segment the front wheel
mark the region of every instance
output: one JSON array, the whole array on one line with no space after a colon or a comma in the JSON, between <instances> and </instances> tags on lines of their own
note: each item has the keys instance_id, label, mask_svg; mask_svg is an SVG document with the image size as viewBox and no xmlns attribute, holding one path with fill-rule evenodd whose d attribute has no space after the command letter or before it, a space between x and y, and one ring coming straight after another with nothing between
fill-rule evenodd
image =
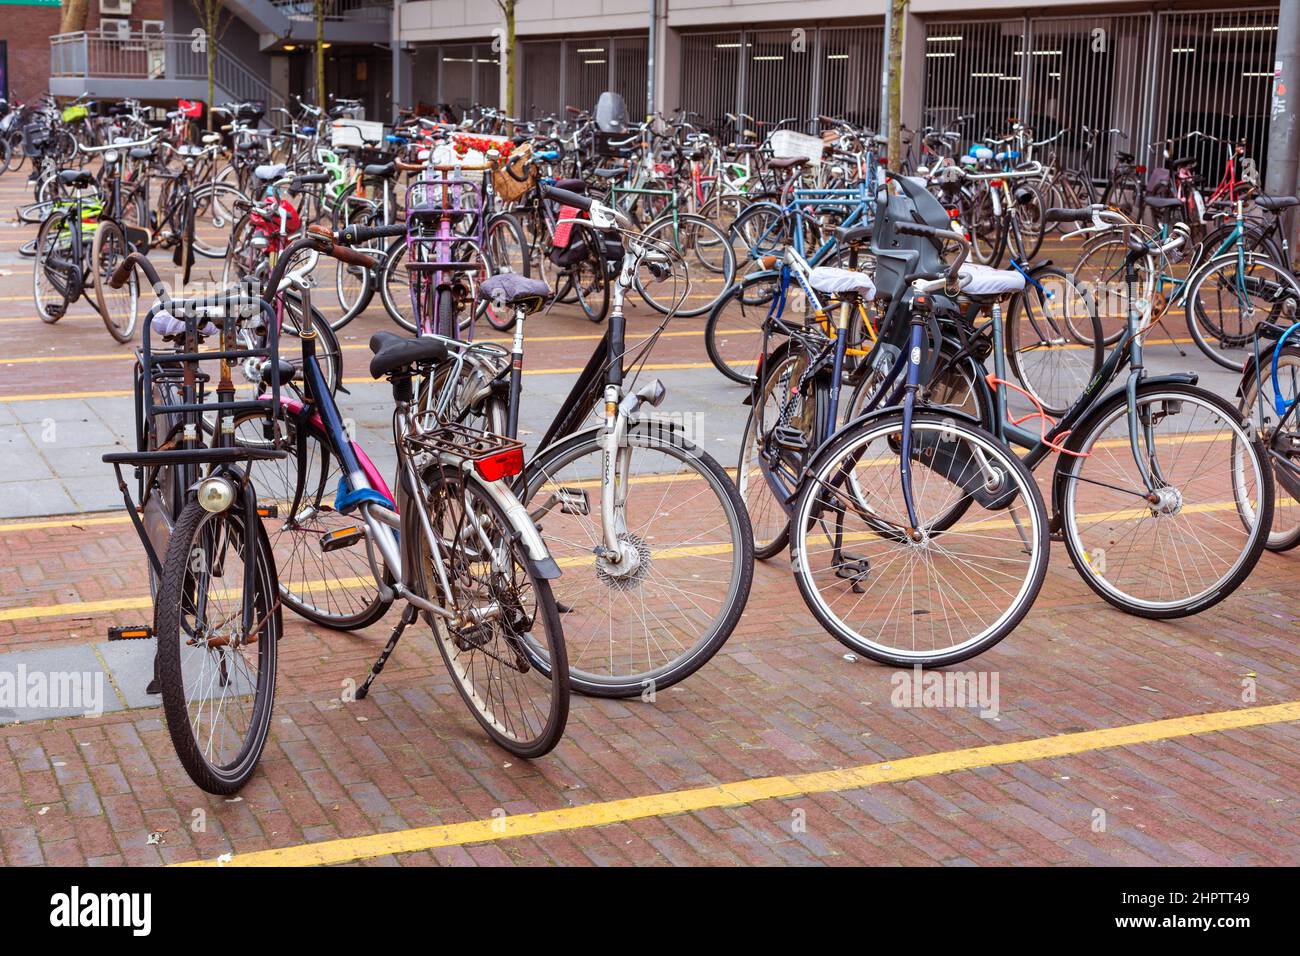
<instances>
[{"instance_id":1,"label":"front wheel","mask_svg":"<svg viewBox=\"0 0 1300 956\"><path fill-rule=\"evenodd\" d=\"M139 300L139 285L136 271L132 271L126 283L119 289L111 288L110 281L113 273L130 252L122 229L116 222L107 220L99 222L92 243L92 280L97 308L109 332L117 342L124 343L132 340L138 316Z\"/></svg>"},{"instance_id":2,"label":"front wheel","mask_svg":"<svg viewBox=\"0 0 1300 956\"><path fill-rule=\"evenodd\" d=\"M1046 510L1033 477L1020 460L990 433L940 412L918 411L912 420L910 497L916 524L909 515L902 465L903 414L892 410L841 430L811 467L791 516L791 559L798 587L807 606L833 636L851 649L881 663L904 667L954 664L984 652L1010 633L1028 612L1041 588L1048 564L1049 544Z\"/></svg>"},{"instance_id":3,"label":"front wheel","mask_svg":"<svg viewBox=\"0 0 1300 956\"><path fill-rule=\"evenodd\" d=\"M1189 279L1190 291L1186 300L1186 318L1191 336L1200 350L1217 364L1240 373L1255 355L1258 325L1265 322L1285 328L1295 322L1300 308L1300 286L1288 270L1281 268L1263 254L1251 253L1242 255L1232 252L1210 262L1198 276Z\"/></svg>"},{"instance_id":4,"label":"front wheel","mask_svg":"<svg viewBox=\"0 0 1300 956\"><path fill-rule=\"evenodd\" d=\"M246 522L243 504L238 498L232 509L216 514L206 511L194 497L188 500L173 528L164 562L161 588L157 596L155 624L159 673L167 727L180 761L195 784L209 793L228 795L240 790L254 773L269 732L275 688L278 644L282 631L274 561L259 524Z\"/></svg>"},{"instance_id":5,"label":"front wheel","mask_svg":"<svg viewBox=\"0 0 1300 956\"><path fill-rule=\"evenodd\" d=\"M1139 386L1132 412L1122 390L1105 401L1069 437L1054 480L1067 552L1086 583L1106 601L1126 612L1146 618L1174 618L1201 612L1227 597L1246 579L1262 552L1270 527L1274 502L1273 471L1265 466L1263 449L1232 406L1212 393L1190 385ZM1235 500L1224 501L1227 488L1235 488ZM1134 439L1144 469L1139 468L1133 450ZM1150 490L1142 469L1152 477Z\"/></svg>"},{"instance_id":6,"label":"front wheel","mask_svg":"<svg viewBox=\"0 0 1300 956\"><path fill-rule=\"evenodd\" d=\"M726 472L713 458L666 423L646 420L632 426L616 456L614 485L601 487L604 441L599 431L580 432L542 451L529 465L519 494L564 572L554 583L556 597L562 607L574 688L587 695L624 698L657 691L681 681L710 660L735 628L748 598L753 570L752 535L743 502ZM617 555L609 548L602 511L604 494L610 495Z\"/></svg>"},{"instance_id":7,"label":"front wheel","mask_svg":"<svg viewBox=\"0 0 1300 956\"><path fill-rule=\"evenodd\" d=\"M681 260L676 261L667 256L660 262L645 260L635 276L635 285L642 298L658 313L689 317L701 315L711 310L732 285L735 275L735 256L727 234L716 225L700 216L671 213L647 227L642 236L671 248Z\"/></svg>"}]
</instances>

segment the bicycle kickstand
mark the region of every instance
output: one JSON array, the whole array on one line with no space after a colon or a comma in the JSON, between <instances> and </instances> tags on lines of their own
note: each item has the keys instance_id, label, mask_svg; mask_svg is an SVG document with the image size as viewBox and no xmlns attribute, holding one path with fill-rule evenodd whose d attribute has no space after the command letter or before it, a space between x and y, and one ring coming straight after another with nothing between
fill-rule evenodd
<instances>
[{"instance_id":1,"label":"bicycle kickstand","mask_svg":"<svg viewBox=\"0 0 1300 956\"><path fill-rule=\"evenodd\" d=\"M415 621L418 616L418 610L413 604L407 604L384 649L372 667L365 681L357 690L355 696L355 700L363 700L367 695L370 687L381 672L407 626Z\"/></svg>"}]
</instances>

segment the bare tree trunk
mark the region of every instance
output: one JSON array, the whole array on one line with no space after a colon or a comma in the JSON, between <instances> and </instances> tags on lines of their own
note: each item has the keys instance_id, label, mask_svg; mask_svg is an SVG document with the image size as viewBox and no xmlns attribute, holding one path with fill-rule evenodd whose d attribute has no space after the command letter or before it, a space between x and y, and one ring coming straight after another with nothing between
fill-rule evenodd
<instances>
[{"instance_id":1,"label":"bare tree trunk","mask_svg":"<svg viewBox=\"0 0 1300 956\"><path fill-rule=\"evenodd\" d=\"M891 29L889 39L889 68L888 91L889 110L888 121L888 157L891 169L900 170L903 160L903 152L901 138L901 90L902 48L904 24L909 0L889 0L892 4Z\"/></svg>"},{"instance_id":2,"label":"bare tree trunk","mask_svg":"<svg viewBox=\"0 0 1300 956\"><path fill-rule=\"evenodd\" d=\"M324 37L325 5L328 0L315 0L314 6L316 33L315 58L315 81L316 89L315 93L316 105L323 108L326 100L324 89L325 66L324 59Z\"/></svg>"},{"instance_id":3,"label":"bare tree trunk","mask_svg":"<svg viewBox=\"0 0 1300 956\"><path fill-rule=\"evenodd\" d=\"M210 39L206 52L207 74L206 128L210 132L214 129L214 118L212 110L215 96L215 66L218 49L215 43Z\"/></svg>"},{"instance_id":4,"label":"bare tree trunk","mask_svg":"<svg viewBox=\"0 0 1300 956\"><path fill-rule=\"evenodd\" d=\"M88 0L63 0L61 7L60 33L76 32L85 30L88 22L89 6Z\"/></svg>"},{"instance_id":5,"label":"bare tree trunk","mask_svg":"<svg viewBox=\"0 0 1300 956\"><path fill-rule=\"evenodd\" d=\"M515 12L516 0L506 0L505 10L506 18L506 30L505 47L501 54L507 57L506 64L506 98L502 108L508 116L516 116L515 107L516 31Z\"/></svg>"}]
</instances>

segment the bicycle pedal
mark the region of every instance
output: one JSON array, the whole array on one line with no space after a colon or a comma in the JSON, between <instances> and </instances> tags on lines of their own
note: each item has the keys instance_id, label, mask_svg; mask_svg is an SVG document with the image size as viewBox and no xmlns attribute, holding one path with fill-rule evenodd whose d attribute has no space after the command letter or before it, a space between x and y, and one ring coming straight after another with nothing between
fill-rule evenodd
<instances>
[{"instance_id":1,"label":"bicycle pedal","mask_svg":"<svg viewBox=\"0 0 1300 956\"><path fill-rule=\"evenodd\" d=\"M787 426L776 426L771 433L771 440L776 446L789 451L806 451L808 447L806 436L800 429Z\"/></svg>"},{"instance_id":2,"label":"bicycle pedal","mask_svg":"<svg viewBox=\"0 0 1300 956\"><path fill-rule=\"evenodd\" d=\"M109 626L108 631L108 641L149 639L154 637L153 627L146 625L133 625L131 626Z\"/></svg>"},{"instance_id":3,"label":"bicycle pedal","mask_svg":"<svg viewBox=\"0 0 1300 956\"><path fill-rule=\"evenodd\" d=\"M321 536L321 551L327 553L354 545L364 537L364 532L359 526L352 526L329 532Z\"/></svg>"},{"instance_id":4,"label":"bicycle pedal","mask_svg":"<svg viewBox=\"0 0 1300 956\"><path fill-rule=\"evenodd\" d=\"M578 489L560 488L554 494L560 507L561 513L568 515L587 516L591 513L589 494L586 490Z\"/></svg>"},{"instance_id":5,"label":"bicycle pedal","mask_svg":"<svg viewBox=\"0 0 1300 956\"><path fill-rule=\"evenodd\" d=\"M259 504L257 508L258 517L274 519L278 518L278 505L274 503L269 504Z\"/></svg>"}]
</instances>

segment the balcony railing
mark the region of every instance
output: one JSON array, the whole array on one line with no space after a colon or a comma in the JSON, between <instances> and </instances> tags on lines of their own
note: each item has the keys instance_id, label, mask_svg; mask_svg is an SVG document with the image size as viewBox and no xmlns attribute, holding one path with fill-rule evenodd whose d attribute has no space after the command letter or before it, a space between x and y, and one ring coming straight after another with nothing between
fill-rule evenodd
<instances>
[{"instance_id":1,"label":"balcony railing","mask_svg":"<svg viewBox=\"0 0 1300 956\"><path fill-rule=\"evenodd\" d=\"M196 49L195 38L187 34L158 34L103 35L82 31L51 36L51 76L56 77L76 77L109 79L207 81L207 54L201 47ZM219 90L236 100L257 99L266 102L268 106L283 106L283 100L267 83L223 49L218 48L214 79ZM137 95L148 97L148 87L143 85Z\"/></svg>"},{"instance_id":2,"label":"balcony railing","mask_svg":"<svg viewBox=\"0 0 1300 956\"><path fill-rule=\"evenodd\" d=\"M372 22L386 22L390 16L393 4L391 0L327 0L326 21L337 22L362 20ZM313 0L272 0L273 4L288 18L296 20L314 20L315 14Z\"/></svg>"}]
</instances>

